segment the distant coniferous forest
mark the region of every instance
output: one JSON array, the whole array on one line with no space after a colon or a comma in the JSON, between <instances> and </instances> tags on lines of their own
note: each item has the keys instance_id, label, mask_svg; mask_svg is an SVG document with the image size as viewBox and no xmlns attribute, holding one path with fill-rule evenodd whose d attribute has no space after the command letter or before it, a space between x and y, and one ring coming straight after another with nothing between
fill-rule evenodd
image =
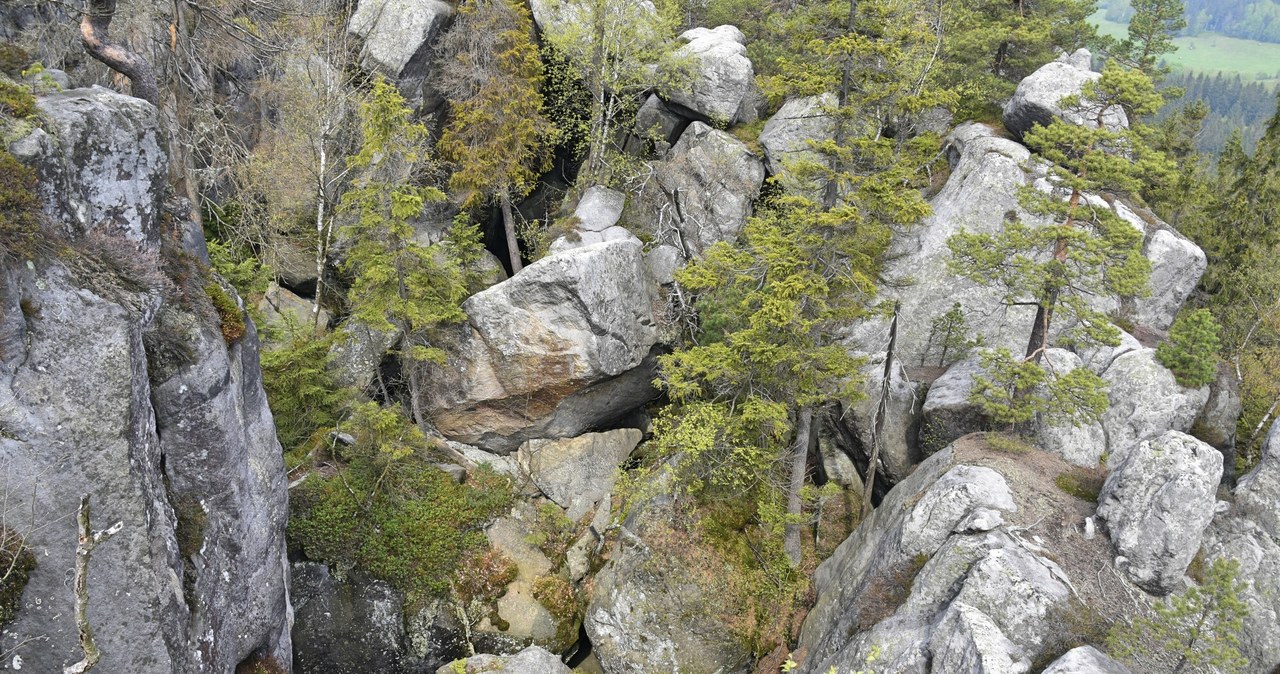
<instances>
[{"instance_id":1,"label":"distant coniferous forest","mask_svg":"<svg viewBox=\"0 0 1280 674\"><path fill-rule=\"evenodd\" d=\"M1274 43L1280 43L1280 3L1276 0L1185 0L1188 24L1182 34L1195 36L1209 31L1228 36ZM1106 16L1108 20L1126 23L1133 12L1127 0L1113 0L1099 3L1107 7Z\"/></svg>"},{"instance_id":2,"label":"distant coniferous forest","mask_svg":"<svg viewBox=\"0 0 1280 674\"><path fill-rule=\"evenodd\" d=\"M1238 76L1182 72L1174 72L1165 81L1166 86L1183 88L1186 93L1182 99L1174 101L1161 112L1160 117L1165 118L1177 110L1195 101L1203 101L1210 107L1202 131L1197 140L1197 150L1215 155L1221 152L1230 136L1238 129L1242 136L1245 148L1251 153L1264 132L1266 123L1276 108L1276 95L1273 89L1259 82L1244 81Z\"/></svg>"}]
</instances>

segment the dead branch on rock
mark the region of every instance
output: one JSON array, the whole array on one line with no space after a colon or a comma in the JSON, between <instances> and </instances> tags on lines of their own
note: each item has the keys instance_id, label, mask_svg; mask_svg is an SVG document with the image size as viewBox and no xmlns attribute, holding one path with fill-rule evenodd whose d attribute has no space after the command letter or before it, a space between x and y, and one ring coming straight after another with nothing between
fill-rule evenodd
<instances>
[{"instance_id":1,"label":"dead branch on rock","mask_svg":"<svg viewBox=\"0 0 1280 674\"><path fill-rule=\"evenodd\" d=\"M84 657L81 661L64 668L63 674L82 674L95 667L101 658L101 654L97 647L87 615L88 607L88 586L89 564L93 550L123 528L123 521L118 521L105 530L92 531L90 525L89 495L82 496L77 519L79 527L78 546L77 544L74 582L75 604L75 617Z\"/></svg>"}]
</instances>

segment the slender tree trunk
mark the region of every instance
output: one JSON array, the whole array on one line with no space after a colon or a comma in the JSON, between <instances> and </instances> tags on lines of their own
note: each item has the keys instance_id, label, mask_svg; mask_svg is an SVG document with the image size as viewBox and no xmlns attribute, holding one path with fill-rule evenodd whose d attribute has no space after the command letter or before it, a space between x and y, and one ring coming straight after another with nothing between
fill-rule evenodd
<instances>
[{"instance_id":1,"label":"slender tree trunk","mask_svg":"<svg viewBox=\"0 0 1280 674\"><path fill-rule=\"evenodd\" d=\"M849 97L852 85L852 73L854 65L851 54L846 54L841 68L841 83L837 95L837 103L840 113L837 118L834 141L837 146L843 146L847 136L847 127L848 121L845 117L845 109L848 105ZM830 210L835 207L839 196L838 183L834 180L828 180L824 188L823 199L824 210ZM857 0L849 0L849 11L846 24L846 32L851 35L854 31L857 13Z\"/></svg>"},{"instance_id":2,"label":"slender tree trunk","mask_svg":"<svg viewBox=\"0 0 1280 674\"><path fill-rule=\"evenodd\" d=\"M316 286L311 308L313 332L318 328L318 323L324 267L328 243L328 234L325 219L326 191L325 187L327 171L327 150L325 140L327 129L321 135L318 145L319 172L317 178L316 209L316 219L315 223L317 236L315 262L316 278Z\"/></svg>"},{"instance_id":3,"label":"slender tree trunk","mask_svg":"<svg viewBox=\"0 0 1280 674\"><path fill-rule=\"evenodd\" d=\"M89 0L80 25L82 41L86 51L90 56L129 78L132 94L155 105L159 106L159 92L155 72L151 64L145 58L121 45L110 41L108 30L117 8L117 0Z\"/></svg>"},{"instance_id":4,"label":"slender tree trunk","mask_svg":"<svg viewBox=\"0 0 1280 674\"><path fill-rule=\"evenodd\" d=\"M500 203L512 272L512 276L521 271L522 267L521 251L516 233L515 225L509 193L504 190L500 196Z\"/></svg>"},{"instance_id":5,"label":"slender tree trunk","mask_svg":"<svg viewBox=\"0 0 1280 674\"><path fill-rule=\"evenodd\" d=\"M889 342L886 353L883 371L879 402L873 424L873 435L872 450L868 463L867 473L864 486L862 518L869 517L873 510L872 497L886 419L888 414L888 402L891 391L892 379L892 366L895 359L899 303L895 302L894 313L890 328Z\"/></svg>"},{"instance_id":6,"label":"slender tree trunk","mask_svg":"<svg viewBox=\"0 0 1280 674\"><path fill-rule=\"evenodd\" d=\"M808 451L810 442L813 412L812 407L806 406L799 411L795 436L790 459L790 475L787 499L787 514L789 518L798 519L802 512L802 503L801 493L806 473ZM784 550L792 566L797 567L801 560L801 540L802 524L794 521L786 523L784 531Z\"/></svg>"}]
</instances>

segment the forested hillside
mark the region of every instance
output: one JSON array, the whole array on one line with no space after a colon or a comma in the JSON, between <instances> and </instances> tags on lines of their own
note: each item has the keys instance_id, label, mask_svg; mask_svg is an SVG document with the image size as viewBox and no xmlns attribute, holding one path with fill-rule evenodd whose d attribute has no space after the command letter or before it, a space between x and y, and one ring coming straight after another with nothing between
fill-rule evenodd
<instances>
[{"instance_id":1,"label":"forested hillside","mask_svg":"<svg viewBox=\"0 0 1280 674\"><path fill-rule=\"evenodd\" d=\"M1273 0L1186 0L1185 6L1188 22L1183 34L1196 35L1207 32L1213 32L1228 36L1275 43L1280 43L1280 4ZM1104 0L1100 4L1106 8L1106 19L1126 23L1133 13L1129 0Z\"/></svg>"},{"instance_id":2,"label":"forested hillside","mask_svg":"<svg viewBox=\"0 0 1280 674\"><path fill-rule=\"evenodd\" d=\"M11 1L0 15L0 669L71 674L1018 674L1275 673L1280 657L1280 109L1265 83L1171 69L1186 31L1269 30L1269 4L1136 0L1099 36L1093 0L159 0Z\"/></svg>"}]
</instances>

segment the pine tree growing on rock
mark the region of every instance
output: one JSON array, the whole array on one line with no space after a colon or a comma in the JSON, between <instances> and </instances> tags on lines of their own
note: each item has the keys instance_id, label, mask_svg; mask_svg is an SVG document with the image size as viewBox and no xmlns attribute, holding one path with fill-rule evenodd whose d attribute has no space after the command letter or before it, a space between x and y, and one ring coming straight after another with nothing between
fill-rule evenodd
<instances>
[{"instance_id":1,"label":"pine tree growing on rock","mask_svg":"<svg viewBox=\"0 0 1280 674\"><path fill-rule=\"evenodd\" d=\"M1109 208L1092 204L1090 196L1104 193L1137 194L1145 178L1169 172L1167 159L1147 143L1146 128L1135 120L1158 109L1161 100L1150 79L1143 72L1109 64L1100 79L1085 86L1082 95L1064 98L1063 105L1083 110L1092 124L1081 127L1056 118L1047 126L1035 126L1024 138L1034 157L1049 162L1048 176L1051 192L1025 186L1020 200L1025 210L1050 222L1039 226L1014 220L996 234L960 232L949 240L951 270L981 285L999 287L1002 302L1008 306L1028 306L1037 309L1024 355L1019 360L1007 352L991 357L992 378L976 381L975 401L987 411L1008 421L1029 419L1028 410L1039 410L1043 405L1024 405L1018 414L1008 414L993 391L1004 390L1017 399L1032 396L1037 384L1051 381L1041 362L1057 324L1067 323L1061 339L1077 345L1118 345L1120 333L1107 315L1090 305L1091 296L1138 296L1145 291L1151 263L1140 252L1144 234ZM1134 121L1129 129L1111 130L1103 125L1104 111L1114 105L1123 107ZM1080 386L1101 389L1101 379L1078 369L1071 387L1081 394ZM1081 396L1048 396L1069 401ZM1083 395L1083 400L1096 400L1096 395Z\"/></svg>"}]
</instances>

